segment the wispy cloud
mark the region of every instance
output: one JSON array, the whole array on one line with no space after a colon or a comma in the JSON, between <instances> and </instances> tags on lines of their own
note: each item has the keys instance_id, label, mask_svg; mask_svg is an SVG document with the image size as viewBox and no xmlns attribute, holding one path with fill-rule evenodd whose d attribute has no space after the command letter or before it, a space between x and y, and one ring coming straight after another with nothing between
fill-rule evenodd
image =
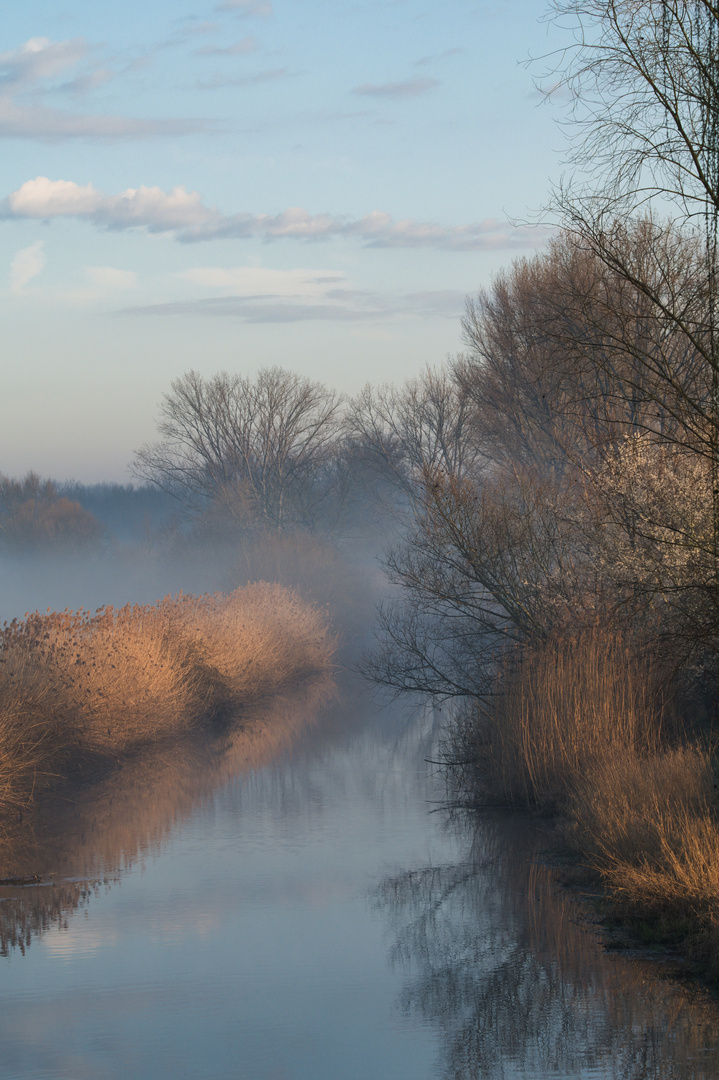
<instances>
[{"instance_id":1,"label":"wispy cloud","mask_svg":"<svg viewBox=\"0 0 719 1080\"><path fill-rule=\"evenodd\" d=\"M418 96L438 87L440 83L437 79L426 77L424 78L417 78L399 82L393 82L381 84L364 84L354 87L352 92L358 95L390 99L398 99Z\"/></svg>"},{"instance_id":2,"label":"wispy cloud","mask_svg":"<svg viewBox=\"0 0 719 1080\"><path fill-rule=\"evenodd\" d=\"M202 56L232 57L251 53L257 49L257 39L253 36L248 36L228 46L207 45L195 50L195 55Z\"/></svg>"},{"instance_id":3,"label":"wispy cloud","mask_svg":"<svg viewBox=\"0 0 719 1080\"><path fill-rule=\"evenodd\" d=\"M84 138L107 140L153 138L151 137L188 135L209 130L212 125L208 119L139 119L118 116L81 114L49 107L17 105L12 99L0 97L0 137L10 138L35 139L50 142Z\"/></svg>"},{"instance_id":4,"label":"wispy cloud","mask_svg":"<svg viewBox=\"0 0 719 1080\"><path fill-rule=\"evenodd\" d=\"M421 292L390 296L346 288L330 288L309 299L302 296L287 297L276 294L245 296L234 295L125 308L119 314L130 316L235 318L247 323L294 323L315 321L328 322L367 322L388 321L406 318L446 317L455 320L463 312L466 295L457 291Z\"/></svg>"},{"instance_id":5,"label":"wispy cloud","mask_svg":"<svg viewBox=\"0 0 719 1080\"><path fill-rule=\"evenodd\" d=\"M459 47L451 47L439 53L425 55L414 62L414 67L423 67L435 62L455 56L464 54L465 50Z\"/></svg>"},{"instance_id":6,"label":"wispy cloud","mask_svg":"<svg viewBox=\"0 0 719 1080\"><path fill-rule=\"evenodd\" d=\"M10 292L16 296L22 295L27 284L41 272L47 263L43 248L43 241L38 241L18 251L11 263L9 283Z\"/></svg>"},{"instance_id":7,"label":"wispy cloud","mask_svg":"<svg viewBox=\"0 0 719 1080\"><path fill-rule=\"evenodd\" d=\"M165 135L186 135L209 130L212 125L207 119L197 118L144 119L120 116L80 113L56 108L43 103L43 94L50 90L86 94L114 76L112 72L92 62L72 78L58 84L58 79L91 57L92 49L82 37L58 42L39 37L31 39L19 48L0 53L0 137L43 140L53 142L78 138L112 140L134 138L150 138Z\"/></svg>"},{"instance_id":8,"label":"wispy cloud","mask_svg":"<svg viewBox=\"0 0 719 1080\"><path fill-rule=\"evenodd\" d=\"M200 22L191 22L189 25L185 25L174 40L180 41L189 38L205 35L216 32L219 28L219 23L206 21Z\"/></svg>"},{"instance_id":9,"label":"wispy cloud","mask_svg":"<svg viewBox=\"0 0 719 1080\"><path fill-rule=\"evenodd\" d=\"M194 84L194 90L214 90L229 86L243 87L256 85L266 82L271 82L293 77L293 73L286 67L273 69L266 69L252 74L240 76L229 76L215 75L211 79L199 80Z\"/></svg>"},{"instance_id":10,"label":"wispy cloud","mask_svg":"<svg viewBox=\"0 0 719 1080\"><path fill-rule=\"evenodd\" d=\"M270 17L273 12L272 4L271 0L226 0L215 7L215 11L222 12L230 12L245 17Z\"/></svg>"},{"instance_id":11,"label":"wispy cloud","mask_svg":"<svg viewBox=\"0 0 719 1080\"><path fill-rule=\"evenodd\" d=\"M59 42L54 42L42 36L30 39L18 49L0 52L0 88L20 89L57 76L86 58L90 50L87 42L81 37Z\"/></svg>"},{"instance_id":12,"label":"wispy cloud","mask_svg":"<svg viewBox=\"0 0 719 1080\"><path fill-rule=\"evenodd\" d=\"M55 88L59 92L79 95L87 95L116 77L116 73L108 68L97 67L85 74L79 75Z\"/></svg>"},{"instance_id":13,"label":"wispy cloud","mask_svg":"<svg viewBox=\"0 0 719 1080\"><path fill-rule=\"evenodd\" d=\"M345 275L341 272L330 270L304 269L280 270L261 267L197 267L179 272L176 276L194 285L213 290L220 289L229 291L235 297L257 297L262 296L281 297L316 297L325 295L329 287L338 288L346 286Z\"/></svg>"},{"instance_id":14,"label":"wispy cloud","mask_svg":"<svg viewBox=\"0 0 719 1080\"><path fill-rule=\"evenodd\" d=\"M449 250L494 250L524 248L542 242L547 236L546 230L517 227L492 219L464 225L451 226L408 219L398 220L386 213L377 210L356 219L348 215L314 214L301 207L292 207L276 215L243 213L223 215L215 208L204 205L200 194L179 186L166 193L159 187L132 188L116 195L106 195L88 184L38 177L27 182L0 202L0 219L32 218L46 220L63 217L88 220L100 228L115 229L143 228L153 233L168 233L186 244L212 240L258 238L268 241L287 239L319 242L336 238L355 239L366 246L378 248L437 248Z\"/></svg>"},{"instance_id":15,"label":"wispy cloud","mask_svg":"<svg viewBox=\"0 0 719 1080\"><path fill-rule=\"evenodd\" d=\"M141 58L141 62L146 62L150 54L184 46L193 39L216 32L221 25L216 22L204 21L200 22L195 18L186 18L179 21L181 25L167 37L155 43Z\"/></svg>"}]
</instances>

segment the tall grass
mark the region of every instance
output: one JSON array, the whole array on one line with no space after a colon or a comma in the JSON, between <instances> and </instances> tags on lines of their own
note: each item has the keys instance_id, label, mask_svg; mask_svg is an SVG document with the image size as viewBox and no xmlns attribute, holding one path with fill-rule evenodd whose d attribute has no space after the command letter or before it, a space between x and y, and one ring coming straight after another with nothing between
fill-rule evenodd
<instances>
[{"instance_id":1,"label":"tall grass","mask_svg":"<svg viewBox=\"0 0 719 1080\"><path fill-rule=\"evenodd\" d=\"M570 821L573 844L599 872L623 915L651 921L654 936L680 942L714 978L719 977L719 831L714 773L708 751L700 746L668 748L646 757L616 755L600 763L577 785Z\"/></svg>"},{"instance_id":2,"label":"tall grass","mask_svg":"<svg viewBox=\"0 0 719 1080\"><path fill-rule=\"evenodd\" d=\"M268 694L306 676L329 670L334 646L322 614L290 590L279 585L255 584L227 594L167 597L154 605L129 605L118 610L106 606L93 614L84 611L35 613L6 625L0 633L0 813L30 802L34 791L82 767L87 761L120 756L145 743L180 734L208 720L233 713Z\"/></svg>"},{"instance_id":3,"label":"tall grass","mask_svg":"<svg viewBox=\"0 0 719 1080\"><path fill-rule=\"evenodd\" d=\"M596 628L570 639L556 639L539 646L506 654L498 668L496 695L482 707L478 720L470 728L484 743L479 754L484 782L495 796L515 806L554 811L568 804L577 780L610 752L643 753L657 745L664 711L659 681L646 664L639 661L616 635Z\"/></svg>"},{"instance_id":4,"label":"tall grass","mask_svg":"<svg viewBox=\"0 0 719 1080\"><path fill-rule=\"evenodd\" d=\"M464 763L464 783L471 775L479 799L493 798L514 806L563 814L569 843L601 877L621 914L650 921L654 938L682 942L685 951L698 957L705 971L719 978L719 821L716 785L710 752L705 745L682 745L668 716L658 672L609 630L597 628L569 640L559 639L507 656L498 668L497 695L479 713L460 724L454 752Z\"/></svg>"}]
</instances>

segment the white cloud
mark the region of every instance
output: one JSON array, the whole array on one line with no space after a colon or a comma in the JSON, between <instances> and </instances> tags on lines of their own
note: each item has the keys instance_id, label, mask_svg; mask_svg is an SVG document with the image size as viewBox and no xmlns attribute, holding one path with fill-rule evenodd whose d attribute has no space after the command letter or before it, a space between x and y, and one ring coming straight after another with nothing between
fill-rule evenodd
<instances>
[{"instance_id":1,"label":"white cloud","mask_svg":"<svg viewBox=\"0 0 719 1080\"><path fill-rule=\"evenodd\" d=\"M86 273L92 284L102 289L119 290L129 290L137 287L137 274L132 271L110 267L86 267Z\"/></svg>"},{"instance_id":2,"label":"white cloud","mask_svg":"<svg viewBox=\"0 0 719 1080\"><path fill-rule=\"evenodd\" d=\"M391 99L399 99L409 97L415 97L441 85L437 79L427 77L411 79L401 82L394 82L382 84L363 84L354 88L352 92L357 95L377 97Z\"/></svg>"},{"instance_id":3,"label":"white cloud","mask_svg":"<svg viewBox=\"0 0 719 1080\"><path fill-rule=\"evenodd\" d=\"M14 88L19 88L52 78L85 59L89 51L88 43L81 37L56 43L47 38L38 37L30 39L18 49L0 52L0 84L9 84Z\"/></svg>"},{"instance_id":4,"label":"white cloud","mask_svg":"<svg viewBox=\"0 0 719 1080\"><path fill-rule=\"evenodd\" d=\"M178 186L167 193L158 187L143 186L137 189L128 189L119 195L107 196L96 190L91 183L83 186L70 181L52 181L45 177L38 177L25 183L0 204L0 217L49 219L57 217L88 218L98 225L119 229L142 226L158 233L201 225L218 216L216 211L204 207L199 194Z\"/></svg>"},{"instance_id":5,"label":"white cloud","mask_svg":"<svg viewBox=\"0 0 719 1080\"><path fill-rule=\"evenodd\" d=\"M11 293L16 296L21 295L28 283L42 271L46 264L46 258L44 253L42 241L38 241L18 251L11 263L9 284Z\"/></svg>"},{"instance_id":6,"label":"white cloud","mask_svg":"<svg viewBox=\"0 0 719 1080\"><path fill-rule=\"evenodd\" d=\"M110 229L144 228L153 233L172 233L180 242L191 243L213 240L257 237L268 241L282 239L325 241L335 238L356 239L366 246L382 248L430 247L451 250L494 250L524 248L538 244L547 238L547 230L513 226L493 219L457 226L449 226L409 219L394 220L388 213L374 211L360 218L327 214L313 214L302 207L291 207L275 215L243 213L223 216L216 208L205 206L199 193L177 186L167 193L158 187L144 186L108 196L88 184L83 186L72 182L38 177L27 182L0 203L0 219L69 217L88 220L97 226Z\"/></svg>"},{"instance_id":7,"label":"white cloud","mask_svg":"<svg viewBox=\"0 0 719 1080\"><path fill-rule=\"evenodd\" d=\"M79 216L91 213L100 197L91 184L82 186L70 181L51 181L43 176L25 183L6 200L10 213L6 216L49 218L57 216Z\"/></svg>"},{"instance_id":8,"label":"white cloud","mask_svg":"<svg viewBox=\"0 0 719 1080\"><path fill-rule=\"evenodd\" d=\"M366 246L381 248L410 248L431 247L452 250L482 250L526 247L543 241L548 235L546 230L517 227L492 219L461 226L446 226L409 219L395 220L387 213L374 211L358 219L327 214L314 215L301 207L292 207L276 215L256 215L244 214L210 217L203 223L179 232L178 239L184 242L195 242L214 239L240 239L255 236L268 240L286 238L309 241L329 240L336 237L357 239Z\"/></svg>"}]
</instances>

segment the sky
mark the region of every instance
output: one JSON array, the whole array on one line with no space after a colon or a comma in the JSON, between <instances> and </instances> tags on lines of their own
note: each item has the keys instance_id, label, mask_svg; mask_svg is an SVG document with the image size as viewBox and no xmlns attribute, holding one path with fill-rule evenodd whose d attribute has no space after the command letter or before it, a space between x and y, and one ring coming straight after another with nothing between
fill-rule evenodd
<instances>
[{"instance_id":1,"label":"sky","mask_svg":"<svg viewBox=\"0 0 719 1080\"><path fill-rule=\"evenodd\" d=\"M466 297L490 283L497 270L542 247L549 232L535 224L552 182L559 178L564 144L556 105L535 85L542 65L527 68L528 57L545 55L562 43L558 29L546 26L546 0L452 0L444 4L422 0L158 0L109 5L92 0L5 5L0 53L0 289L3 371L0 431L0 472L19 476L30 470L59 479L127 481L134 451L156 437L157 405L173 380L192 367L207 376L221 370L248 374L279 364L351 395L367 383L400 382L461 349L461 319Z\"/></svg>"}]
</instances>

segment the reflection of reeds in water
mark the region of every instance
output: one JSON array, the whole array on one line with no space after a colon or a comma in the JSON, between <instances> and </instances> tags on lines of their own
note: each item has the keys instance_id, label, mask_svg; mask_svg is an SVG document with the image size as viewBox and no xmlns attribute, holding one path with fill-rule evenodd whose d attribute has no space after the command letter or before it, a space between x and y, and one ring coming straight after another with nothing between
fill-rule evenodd
<instances>
[{"instance_id":1,"label":"reflection of reeds in water","mask_svg":"<svg viewBox=\"0 0 719 1080\"><path fill-rule=\"evenodd\" d=\"M61 800L45 801L31 823L4 841L3 864L18 875L54 875L59 884L45 887L0 888L0 955L16 947L23 949L49 926L61 925L92 896L93 882L111 879L137 862L144 852L157 849L170 832L232 777L261 768L293 744L299 734L315 722L335 688L327 676L310 682L304 688L256 706L245 714L242 724L211 735L197 734L137 753L98 783Z\"/></svg>"},{"instance_id":2,"label":"reflection of reeds in water","mask_svg":"<svg viewBox=\"0 0 719 1080\"><path fill-rule=\"evenodd\" d=\"M146 743L185 733L205 720L233 712L294 681L329 670L333 649L323 615L288 589L278 585L255 584L224 594L169 597L154 605L103 608L94 614L84 612L36 613L6 626L0 636L0 814L24 806L39 788L51 787L62 777L103 760L112 761Z\"/></svg>"},{"instance_id":3,"label":"reflection of reeds in water","mask_svg":"<svg viewBox=\"0 0 719 1080\"><path fill-rule=\"evenodd\" d=\"M455 866L434 867L386 880L377 900L390 915L394 937L393 960L409 972L400 1003L407 1014L435 1027L441 1039L441 1074L451 1080L493 1080L510 1075L541 1078L590 1074L603 1080L713 1080L719 1073L719 1012L716 1003L658 974L655 964L605 951L596 935L580 919L582 912L567 891L557 888L552 872L536 860L545 839L525 819L481 821L468 860Z\"/></svg>"}]
</instances>

